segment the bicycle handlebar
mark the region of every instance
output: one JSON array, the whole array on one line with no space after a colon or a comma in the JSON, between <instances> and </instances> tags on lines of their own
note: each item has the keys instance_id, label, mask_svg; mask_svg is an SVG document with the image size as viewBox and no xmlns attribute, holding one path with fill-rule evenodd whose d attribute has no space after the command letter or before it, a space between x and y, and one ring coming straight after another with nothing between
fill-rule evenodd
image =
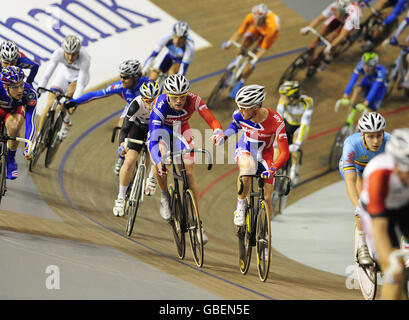
<instances>
[{"instance_id":1,"label":"bicycle handlebar","mask_svg":"<svg viewBox=\"0 0 409 320\"><path fill-rule=\"evenodd\" d=\"M124 143L125 141L125 143L124 147L126 148L128 146L129 142L132 143L140 144L144 145L143 144L147 145L147 142L142 140L140 140L129 138L125 138Z\"/></svg>"},{"instance_id":2,"label":"bicycle handlebar","mask_svg":"<svg viewBox=\"0 0 409 320\"><path fill-rule=\"evenodd\" d=\"M189 149L178 151L170 152L166 154L166 157L170 157L171 160L173 157L174 156L181 155L182 157L186 154L198 152L196 153L202 153L206 154L208 161L208 170L211 170L212 166L212 159L211 155L209 151L205 149L198 149L192 148L194 149ZM161 157L162 165L162 171L165 171L166 169L166 165L164 160L165 156L163 156Z\"/></svg>"},{"instance_id":3,"label":"bicycle handlebar","mask_svg":"<svg viewBox=\"0 0 409 320\"><path fill-rule=\"evenodd\" d=\"M240 187L238 193L238 195L241 195L243 193L244 185L243 181L243 177L251 177L265 179L261 176L263 175L256 174L252 174L254 175L240 175L239 179L240 181ZM284 178L289 180L290 182L290 178L288 177L289 176L276 174L272 176L275 178ZM288 189L288 192L285 193L285 195L288 195L289 191Z\"/></svg>"},{"instance_id":4,"label":"bicycle handlebar","mask_svg":"<svg viewBox=\"0 0 409 320\"><path fill-rule=\"evenodd\" d=\"M311 32L318 37L321 41L325 43L326 47L327 47L329 51L332 47L331 43L315 29L309 26L305 27L305 29Z\"/></svg>"},{"instance_id":5,"label":"bicycle handlebar","mask_svg":"<svg viewBox=\"0 0 409 320\"><path fill-rule=\"evenodd\" d=\"M246 55L250 56L252 59L254 64L258 59L256 53L255 55L252 51L245 48L239 43L235 41L231 40L229 40L228 43L232 44L238 48L244 51Z\"/></svg>"},{"instance_id":6,"label":"bicycle handlebar","mask_svg":"<svg viewBox=\"0 0 409 320\"><path fill-rule=\"evenodd\" d=\"M37 91L44 91L52 93L56 95L58 100L60 100L62 98L66 98L67 100L71 100L72 98L72 97L67 96L57 91L54 91L43 87L39 87L38 86Z\"/></svg>"},{"instance_id":7,"label":"bicycle handlebar","mask_svg":"<svg viewBox=\"0 0 409 320\"><path fill-rule=\"evenodd\" d=\"M400 269L400 264L399 260L400 258L409 257L409 251L398 250L394 250L389 256L389 259L390 265L385 271L385 275L387 274L391 276L394 276Z\"/></svg>"},{"instance_id":8,"label":"bicycle handlebar","mask_svg":"<svg viewBox=\"0 0 409 320\"><path fill-rule=\"evenodd\" d=\"M6 135L1 137L0 136L0 141L3 142L8 142L6 141L11 140L16 141L23 142L27 143L29 147L29 151L31 152L32 146L32 142L29 140L24 138L18 137L13 137Z\"/></svg>"}]
</instances>

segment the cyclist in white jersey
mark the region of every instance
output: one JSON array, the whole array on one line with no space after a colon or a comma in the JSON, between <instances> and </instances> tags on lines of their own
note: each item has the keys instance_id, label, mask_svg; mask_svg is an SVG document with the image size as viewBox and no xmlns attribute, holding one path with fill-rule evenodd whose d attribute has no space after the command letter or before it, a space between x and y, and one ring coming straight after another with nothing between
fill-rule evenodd
<instances>
[{"instance_id":1,"label":"cyclist in white jersey","mask_svg":"<svg viewBox=\"0 0 409 320\"><path fill-rule=\"evenodd\" d=\"M384 275L384 284L382 289L381 299L403 299L405 280L403 266L403 261L396 272L390 273L390 257L393 252L399 249L401 240L403 235L402 248L405 251L409 250L409 244L407 240L409 235L409 128L394 130L385 148L385 152L378 155L371 160L366 167L363 174L363 185L359 203L361 223L374 250L374 257L380 265ZM404 265L409 268L409 262L406 258Z\"/></svg>"},{"instance_id":2,"label":"cyclist in white jersey","mask_svg":"<svg viewBox=\"0 0 409 320\"><path fill-rule=\"evenodd\" d=\"M156 47L144 64L144 74L150 77L154 81L156 81L160 72L166 73L170 75L173 74L178 74L185 75L187 70L193 59L195 50L194 40L189 35L189 27L187 22L179 21L173 25L173 32L161 38Z\"/></svg>"},{"instance_id":3,"label":"cyclist in white jersey","mask_svg":"<svg viewBox=\"0 0 409 320\"><path fill-rule=\"evenodd\" d=\"M89 82L90 76L89 72L91 59L90 55L83 49L81 49L81 41L79 37L74 35L69 35L63 40L61 48L56 49L53 53L49 62L45 73L38 86L38 94L40 97L41 91L39 88L46 88L50 78L58 65L62 63L62 67L53 82L51 90L62 93L75 99L81 96L85 88ZM66 113L63 125L59 133L59 139L65 139L71 126L71 116L75 109L71 109ZM46 106L41 115L39 127L37 132L40 132L47 114L51 107L55 99L55 94L50 93L48 97L48 101Z\"/></svg>"},{"instance_id":4,"label":"cyclist in white jersey","mask_svg":"<svg viewBox=\"0 0 409 320\"><path fill-rule=\"evenodd\" d=\"M289 143L289 150L292 155L291 158L292 163L290 175L292 187L296 185L298 181L299 164L298 164L300 147L307 137L313 112L313 99L309 96L300 94L300 86L298 81L286 81L279 87L280 99L277 107L277 111L284 120L287 135ZM275 140L274 146L275 150L274 154L277 158L279 154L277 143Z\"/></svg>"}]
</instances>

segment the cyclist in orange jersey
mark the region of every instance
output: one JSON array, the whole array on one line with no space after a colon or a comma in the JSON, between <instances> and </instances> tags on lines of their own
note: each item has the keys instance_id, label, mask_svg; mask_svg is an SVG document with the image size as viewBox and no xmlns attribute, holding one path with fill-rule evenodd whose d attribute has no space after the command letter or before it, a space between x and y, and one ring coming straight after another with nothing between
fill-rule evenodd
<instances>
[{"instance_id":1,"label":"cyclist in orange jersey","mask_svg":"<svg viewBox=\"0 0 409 320\"><path fill-rule=\"evenodd\" d=\"M257 42L257 46L253 50L257 57L257 60L252 62L247 65L243 72L240 80L230 93L230 98L235 98L237 92L243 85L253 71L258 60L262 58L277 38L280 32L280 18L274 13L264 4L259 4L252 7L252 12L247 15L239 29L231 36L230 40L222 44L222 49L224 50L228 49L231 45L230 41L235 41L238 42L242 40L242 46L248 48L252 45Z\"/></svg>"}]
</instances>

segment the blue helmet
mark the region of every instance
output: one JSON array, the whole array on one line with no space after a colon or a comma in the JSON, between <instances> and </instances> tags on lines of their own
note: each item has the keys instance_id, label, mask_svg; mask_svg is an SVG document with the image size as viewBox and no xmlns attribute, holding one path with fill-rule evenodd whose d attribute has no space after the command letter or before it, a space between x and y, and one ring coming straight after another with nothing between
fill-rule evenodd
<instances>
[{"instance_id":1,"label":"blue helmet","mask_svg":"<svg viewBox=\"0 0 409 320\"><path fill-rule=\"evenodd\" d=\"M11 67L2 68L1 77L1 81L6 85L13 85L20 82L24 80L25 76L25 75L22 69L18 67L14 66L9 66Z\"/></svg>"},{"instance_id":2,"label":"blue helmet","mask_svg":"<svg viewBox=\"0 0 409 320\"><path fill-rule=\"evenodd\" d=\"M161 89L157 82L146 82L142 84L139 89L140 93L141 96L146 99L153 99L160 94Z\"/></svg>"}]
</instances>

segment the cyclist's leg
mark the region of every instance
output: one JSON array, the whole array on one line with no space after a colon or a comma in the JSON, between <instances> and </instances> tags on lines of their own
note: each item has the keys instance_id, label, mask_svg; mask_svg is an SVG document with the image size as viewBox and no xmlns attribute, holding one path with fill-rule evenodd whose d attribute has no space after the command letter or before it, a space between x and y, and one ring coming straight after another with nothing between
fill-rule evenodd
<instances>
[{"instance_id":1,"label":"cyclist's leg","mask_svg":"<svg viewBox=\"0 0 409 320\"><path fill-rule=\"evenodd\" d=\"M269 216L271 222L273 209L272 197L274 189L274 184L267 179L265 182L264 187L264 197L268 208Z\"/></svg>"},{"instance_id":2,"label":"cyclist's leg","mask_svg":"<svg viewBox=\"0 0 409 320\"><path fill-rule=\"evenodd\" d=\"M10 113L5 115L5 125L7 129L8 135L14 137L18 137L20 129L24 123L24 118L23 114L22 107L19 107L16 112ZM8 142L8 148L9 150L7 156L7 173L8 179L14 179L18 177L18 166L15 160L15 156L18 146L19 142L10 140Z\"/></svg>"},{"instance_id":3,"label":"cyclist's leg","mask_svg":"<svg viewBox=\"0 0 409 320\"><path fill-rule=\"evenodd\" d=\"M180 66L180 62L175 62L169 69L168 73L169 75L173 74L177 74L179 70Z\"/></svg>"}]
</instances>

